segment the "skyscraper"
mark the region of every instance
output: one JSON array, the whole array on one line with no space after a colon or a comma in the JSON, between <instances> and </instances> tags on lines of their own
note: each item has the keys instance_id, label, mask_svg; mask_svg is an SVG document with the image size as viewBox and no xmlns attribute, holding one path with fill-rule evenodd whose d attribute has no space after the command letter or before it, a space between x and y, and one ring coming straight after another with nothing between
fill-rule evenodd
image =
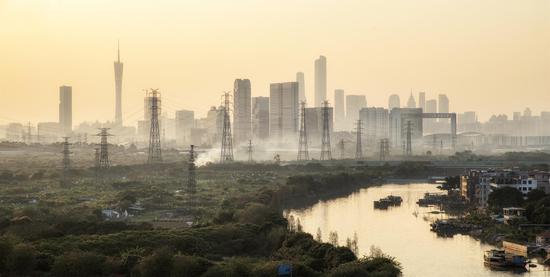
<instances>
[{"instance_id":1,"label":"skyscraper","mask_svg":"<svg viewBox=\"0 0 550 277\"><path fill-rule=\"evenodd\" d=\"M122 121L122 90L123 68L123 64L120 60L120 49L118 46L117 53L117 61L114 62L115 84L116 99L115 116L115 122L118 126L122 126L123 122Z\"/></svg>"},{"instance_id":2,"label":"skyscraper","mask_svg":"<svg viewBox=\"0 0 550 277\"><path fill-rule=\"evenodd\" d=\"M233 114L234 140L236 144L247 142L251 137L251 85L249 79L236 79L234 83L234 110Z\"/></svg>"},{"instance_id":3,"label":"skyscraper","mask_svg":"<svg viewBox=\"0 0 550 277\"><path fill-rule=\"evenodd\" d=\"M298 82L299 86L299 100L300 102L305 101L307 102L305 94L305 82L304 73L302 72L297 72L296 75L296 82Z\"/></svg>"},{"instance_id":4,"label":"skyscraper","mask_svg":"<svg viewBox=\"0 0 550 277\"><path fill-rule=\"evenodd\" d=\"M68 135L72 130L72 86L61 86L59 89L59 124L62 131L64 135Z\"/></svg>"},{"instance_id":5,"label":"skyscraper","mask_svg":"<svg viewBox=\"0 0 550 277\"><path fill-rule=\"evenodd\" d=\"M315 101L312 106L315 107L321 107L323 101L327 100L327 73L326 56L321 56L315 60L315 83L314 87L315 93Z\"/></svg>"},{"instance_id":6,"label":"skyscraper","mask_svg":"<svg viewBox=\"0 0 550 277\"><path fill-rule=\"evenodd\" d=\"M254 138L264 140L269 138L269 97L252 97L252 133Z\"/></svg>"},{"instance_id":7,"label":"skyscraper","mask_svg":"<svg viewBox=\"0 0 550 277\"><path fill-rule=\"evenodd\" d=\"M388 103L388 108L390 111L394 108L400 108L400 97L398 95L394 94L390 95Z\"/></svg>"},{"instance_id":8,"label":"skyscraper","mask_svg":"<svg viewBox=\"0 0 550 277\"><path fill-rule=\"evenodd\" d=\"M298 100L299 94L297 82L287 82L285 83L274 83L270 85L269 113L270 137L275 138L281 141L284 139L295 139L298 128L299 102Z\"/></svg>"},{"instance_id":9,"label":"skyscraper","mask_svg":"<svg viewBox=\"0 0 550 277\"><path fill-rule=\"evenodd\" d=\"M389 112L387 109L380 107L371 107L367 108L362 108L360 111L360 119L362 124L364 128L366 141L368 146L372 148L378 145L380 139L385 139L389 138Z\"/></svg>"},{"instance_id":10,"label":"skyscraper","mask_svg":"<svg viewBox=\"0 0 550 277\"><path fill-rule=\"evenodd\" d=\"M419 92L419 100L418 107L423 109L423 110L425 109L426 101L425 96L425 92Z\"/></svg>"},{"instance_id":11,"label":"skyscraper","mask_svg":"<svg viewBox=\"0 0 550 277\"><path fill-rule=\"evenodd\" d=\"M411 94L413 93L411 93L409 98L407 102L407 108L416 108L416 102L413 95Z\"/></svg>"},{"instance_id":12,"label":"skyscraper","mask_svg":"<svg viewBox=\"0 0 550 277\"><path fill-rule=\"evenodd\" d=\"M175 116L176 142L177 146L182 147L186 147L191 141L191 129L195 127L194 111L186 110L180 110L175 112Z\"/></svg>"},{"instance_id":13,"label":"skyscraper","mask_svg":"<svg viewBox=\"0 0 550 277\"><path fill-rule=\"evenodd\" d=\"M449 113L449 102L448 97L444 94L439 94L438 96L439 108L438 106L439 113Z\"/></svg>"},{"instance_id":14,"label":"skyscraper","mask_svg":"<svg viewBox=\"0 0 550 277\"><path fill-rule=\"evenodd\" d=\"M344 90L340 89L336 89L334 93L334 103L335 123L334 123L337 130L341 130L344 128L345 122L345 103L344 105L345 98L345 94Z\"/></svg>"},{"instance_id":15,"label":"skyscraper","mask_svg":"<svg viewBox=\"0 0 550 277\"><path fill-rule=\"evenodd\" d=\"M423 112L426 113L437 113L437 100L433 99L426 101L426 107ZM426 118L428 119L424 119L425 126L424 127L426 132L429 133L433 133L435 129L435 127L436 119Z\"/></svg>"},{"instance_id":16,"label":"skyscraper","mask_svg":"<svg viewBox=\"0 0 550 277\"><path fill-rule=\"evenodd\" d=\"M351 129L352 128L354 123L359 119L359 113L361 109L367 107L367 103L366 96L362 95L346 95L346 123L347 129Z\"/></svg>"}]
</instances>

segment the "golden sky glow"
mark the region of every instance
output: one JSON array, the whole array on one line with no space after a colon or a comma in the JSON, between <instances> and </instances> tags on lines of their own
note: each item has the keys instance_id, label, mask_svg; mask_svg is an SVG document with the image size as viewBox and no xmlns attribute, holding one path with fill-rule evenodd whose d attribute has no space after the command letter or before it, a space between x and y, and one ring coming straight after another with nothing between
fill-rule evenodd
<instances>
[{"instance_id":1,"label":"golden sky glow","mask_svg":"<svg viewBox=\"0 0 550 277\"><path fill-rule=\"evenodd\" d=\"M452 111L477 110L483 120L491 114L521 111L528 106L537 114L542 110L550 110L550 1L544 0L258 0L185 0L180 1L100 0L60 0L56 1L0 0L0 124L10 121L57 121L58 86L65 84L73 86L74 122L93 119L110 120L114 118L114 83L113 62L116 57L116 42L120 38L122 59L124 63L123 112L127 124L141 117L143 89L153 87L162 90L164 109L172 117L176 109L193 109L201 117L210 106L219 104L221 91L232 89L234 78L251 78L253 95L268 95L269 83L294 80L296 71L305 71L307 97L313 99L313 61L319 55L326 55L328 63L328 89L331 102L334 89L343 88L348 93L367 95L368 106L387 106L387 97L396 92L404 103L410 91L426 91L428 99L437 97L437 93L445 93L450 97Z\"/></svg>"}]
</instances>

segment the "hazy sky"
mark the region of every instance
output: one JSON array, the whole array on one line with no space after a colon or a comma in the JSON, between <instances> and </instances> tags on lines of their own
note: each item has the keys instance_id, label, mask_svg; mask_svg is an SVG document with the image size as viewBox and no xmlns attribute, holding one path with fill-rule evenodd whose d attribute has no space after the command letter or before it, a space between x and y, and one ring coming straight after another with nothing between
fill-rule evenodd
<instances>
[{"instance_id":1,"label":"hazy sky","mask_svg":"<svg viewBox=\"0 0 550 277\"><path fill-rule=\"evenodd\" d=\"M176 109L193 109L201 117L211 105L219 105L222 91L231 89L235 78L251 78L253 96L268 95L270 82L293 81L297 71L305 72L307 97L313 101L313 62L318 55L326 55L328 63L328 92L331 102L334 89L343 88L348 93L367 95L368 106L387 106L387 97L393 93L399 94L403 105L411 91L426 91L428 100L444 92L450 97L451 111L477 110L482 120L494 113L511 113L529 107L537 114L542 110L550 110L550 0L240 0L182 0L178 1L102 0L0 0L0 124L10 121L58 121L58 87L64 84L73 86L73 114L75 123L85 120L112 120L114 116L114 83L113 62L116 57L116 43L120 38L122 59L124 63L123 112L126 121L134 121L142 117L144 88L158 88L162 91L164 110L172 117Z\"/></svg>"}]
</instances>

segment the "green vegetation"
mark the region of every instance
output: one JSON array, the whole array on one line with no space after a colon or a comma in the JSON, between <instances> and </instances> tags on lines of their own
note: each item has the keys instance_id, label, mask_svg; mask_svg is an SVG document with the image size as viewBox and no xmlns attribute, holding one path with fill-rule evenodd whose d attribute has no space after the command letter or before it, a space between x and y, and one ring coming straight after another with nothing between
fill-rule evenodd
<instances>
[{"instance_id":1,"label":"green vegetation","mask_svg":"<svg viewBox=\"0 0 550 277\"><path fill-rule=\"evenodd\" d=\"M400 165L374 168L364 166L341 168L312 163L305 165L243 164L238 163L225 165L209 164L198 169L199 181L196 194L187 193L181 182L185 180L184 163L168 163L154 169L141 165L114 166L103 174L104 179L96 179L94 169L73 170L69 187L60 185L58 172L54 168L33 170L28 168L5 170L0 176L0 275L101 276L115 275L130 276L276 276L278 266L284 264L292 265L294 276L363 276L368 273L377 276L397 276L400 271L399 264L391 258L370 256L358 259L350 248L318 242L298 228L289 228L287 220L282 216L282 209L348 193L363 186L380 182L382 178L403 169ZM121 212L128 212L130 216L105 217L104 209Z\"/></svg>"}]
</instances>

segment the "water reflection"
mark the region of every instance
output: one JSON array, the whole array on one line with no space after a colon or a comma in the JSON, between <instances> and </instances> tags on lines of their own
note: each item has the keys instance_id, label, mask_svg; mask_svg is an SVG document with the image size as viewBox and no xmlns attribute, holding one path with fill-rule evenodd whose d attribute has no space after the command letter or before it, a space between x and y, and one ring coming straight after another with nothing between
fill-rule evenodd
<instances>
[{"instance_id":1,"label":"water reflection","mask_svg":"<svg viewBox=\"0 0 550 277\"><path fill-rule=\"evenodd\" d=\"M389 184L383 186L364 189L347 197L320 202L307 209L288 211L290 215L300 219L304 231L310 233L315 236L319 227L321 231L323 240L327 242L330 231L338 231L339 244L345 244L346 238L352 238L357 232L360 255L368 255L371 246L380 247L384 252L397 258L404 268L404 276L422 277L433 276L515 276L511 273L492 271L483 266L483 252L492 248L490 245L483 244L467 236L457 235L452 238L443 238L430 231L429 223L437 219L447 217L443 214L431 214L436 209L428 207L418 207L415 202L427 192L440 192L433 184ZM391 207L387 210L374 210L372 201L391 195L402 196L403 202L400 207ZM550 276L550 273L540 266L522 276Z\"/></svg>"}]
</instances>

